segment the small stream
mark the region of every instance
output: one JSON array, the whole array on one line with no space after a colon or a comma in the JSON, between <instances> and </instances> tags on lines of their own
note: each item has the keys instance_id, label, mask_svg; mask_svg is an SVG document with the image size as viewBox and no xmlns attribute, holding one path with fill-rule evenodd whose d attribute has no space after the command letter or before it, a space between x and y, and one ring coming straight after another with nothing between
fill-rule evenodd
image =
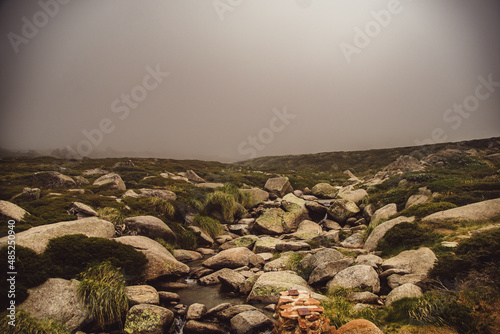
<instances>
[{"instance_id":1,"label":"small stream","mask_svg":"<svg viewBox=\"0 0 500 334\"><path fill-rule=\"evenodd\" d=\"M205 286L198 283L198 279L187 278L181 283L185 283L185 287L173 288L168 288L169 291L177 293L181 299L179 303L188 306L195 303L200 303L205 305L208 310L223 303L240 304L245 304L246 297L241 295L237 295L227 292L221 291L221 285L219 284ZM183 328L185 324L185 317L176 316L174 322L175 330L174 334L183 334ZM202 266L203 262L211 256L206 256L201 259L185 263L192 269L196 269ZM264 313L270 318L272 318L272 313L264 310ZM252 305L260 309L267 305Z\"/></svg>"}]
</instances>

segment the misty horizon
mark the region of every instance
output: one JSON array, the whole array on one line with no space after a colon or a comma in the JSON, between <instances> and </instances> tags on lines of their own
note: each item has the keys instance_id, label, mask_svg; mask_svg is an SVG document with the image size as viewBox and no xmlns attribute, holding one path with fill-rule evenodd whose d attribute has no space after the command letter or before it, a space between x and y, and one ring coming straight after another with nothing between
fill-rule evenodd
<instances>
[{"instance_id":1,"label":"misty horizon","mask_svg":"<svg viewBox=\"0 0 500 334\"><path fill-rule=\"evenodd\" d=\"M491 0L445 2L397 0L348 2L320 0L229 1L78 1L44 0L29 3L9 0L0 3L0 30L3 35L0 59L4 71L0 79L0 147L14 151L34 150L44 152L62 149L77 157L133 152L158 158L214 160L224 162L242 161L257 157L404 147L496 137L500 137L500 42L497 35L500 30L500 3Z\"/></svg>"}]
</instances>

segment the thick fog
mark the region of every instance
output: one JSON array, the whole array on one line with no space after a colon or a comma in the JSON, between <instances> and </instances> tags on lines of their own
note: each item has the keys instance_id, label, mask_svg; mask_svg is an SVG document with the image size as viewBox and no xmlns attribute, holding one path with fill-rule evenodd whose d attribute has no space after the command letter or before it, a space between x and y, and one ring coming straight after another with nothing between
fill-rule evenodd
<instances>
[{"instance_id":1,"label":"thick fog","mask_svg":"<svg viewBox=\"0 0 500 334\"><path fill-rule=\"evenodd\" d=\"M500 136L500 3L495 0L419 0L352 1L320 0L52 0L29 1L12 0L0 2L0 67L0 147L11 150L62 150L71 155L106 156L125 155L234 161L260 156L354 150L404 146Z\"/></svg>"}]
</instances>

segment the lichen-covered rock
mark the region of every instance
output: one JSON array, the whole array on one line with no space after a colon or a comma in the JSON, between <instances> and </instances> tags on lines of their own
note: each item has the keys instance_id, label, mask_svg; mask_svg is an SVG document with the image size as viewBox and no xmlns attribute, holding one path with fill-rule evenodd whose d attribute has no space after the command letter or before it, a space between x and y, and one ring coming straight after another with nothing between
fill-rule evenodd
<instances>
[{"instance_id":1,"label":"lichen-covered rock","mask_svg":"<svg viewBox=\"0 0 500 334\"><path fill-rule=\"evenodd\" d=\"M106 189L113 190L126 190L126 187L124 182L120 176L118 174L114 173L110 173L102 176L98 178L98 179L94 181L93 185L102 187Z\"/></svg>"},{"instance_id":2,"label":"lichen-covered rock","mask_svg":"<svg viewBox=\"0 0 500 334\"><path fill-rule=\"evenodd\" d=\"M364 198L368 196L368 194L366 190L362 189L354 189L354 186L350 186L344 187L340 189L337 195L340 198L352 201L356 203L357 204L363 200Z\"/></svg>"},{"instance_id":3,"label":"lichen-covered rock","mask_svg":"<svg viewBox=\"0 0 500 334\"><path fill-rule=\"evenodd\" d=\"M139 197L155 197L160 198L166 200L175 201L176 199L176 194L173 192L168 190L162 189L153 189L143 188L138 190L140 191Z\"/></svg>"},{"instance_id":4,"label":"lichen-covered rock","mask_svg":"<svg viewBox=\"0 0 500 334\"><path fill-rule=\"evenodd\" d=\"M315 196L322 198L334 198L337 196L339 189L327 183L317 183L311 190L312 194Z\"/></svg>"},{"instance_id":5,"label":"lichen-covered rock","mask_svg":"<svg viewBox=\"0 0 500 334\"><path fill-rule=\"evenodd\" d=\"M344 199L338 199L333 201L327 212L334 220L340 223L344 223L348 218L352 217L360 211L357 205L352 201Z\"/></svg>"},{"instance_id":6,"label":"lichen-covered rock","mask_svg":"<svg viewBox=\"0 0 500 334\"><path fill-rule=\"evenodd\" d=\"M318 265L342 259L344 256L338 251L334 249L328 248L324 248L312 253L310 253L304 256L300 263L301 267L304 268L313 269L317 267Z\"/></svg>"},{"instance_id":7,"label":"lichen-covered rock","mask_svg":"<svg viewBox=\"0 0 500 334\"><path fill-rule=\"evenodd\" d=\"M280 252L294 251L305 250L309 250L311 247L308 243L300 241L288 241L286 242L281 242L276 245L276 250Z\"/></svg>"},{"instance_id":8,"label":"lichen-covered rock","mask_svg":"<svg viewBox=\"0 0 500 334\"><path fill-rule=\"evenodd\" d=\"M148 281L156 279L165 276L175 276L175 277L187 275L190 269L187 265L176 260L172 254L159 243L144 236L126 236L113 239L119 242L129 245L133 247L144 254L148 260L144 272L145 280Z\"/></svg>"},{"instance_id":9,"label":"lichen-covered rock","mask_svg":"<svg viewBox=\"0 0 500 334\"><path fill-rule=\"evenodd\" d=\"M299 225L297 231L292 234L294 237L300 239L305 240L309 240L320 235L322 233L322 229L320 225L312 221L308 220L303 220Z\"/></svg>"},{"instance_id":10,"label":"lichen-covered rock","mask_svg":"<svg viewBox=\"0 0 500 334\"><path fill-rule=\"evenodd\" d=\"M371 292L376 293L380 291L380 282L379 277L377 273L371 266L363 265L358 265L349 267L339 272L332 280L327 283L327 288L330 289L339 286L345 288L360 288Z\"/></svg>"},{"instance_id":11,"label":"lichen-covered rock","mask_svg":"<svg viewBox=\"0 0 500 334\"><path fill-rule=\"evenodd\" d=\"M255 242L253 250L254 253L266 253L270 252L271 253L275 251L275 248L278 243L283 242L280 239L271 237L261 237Z\"/></svg>"},{"instance_id":12,"label":"lichen-covered rock","mask_svg":"<svg viewBox=\"0 0 500 334\"><path fill-rule=\"evenodd\" d=\"M316 284L328 281L332 279L336 275L343 270L347 268L355 262L352 258L347 258L321 263L317 266L314 269L310 274L308 283L312 285L312 284Z\"/></svg>"},{"instance_id":13,"label":"lichen-covered rock","mask_svg":"<svg viewBox=\"0 0 500 334\"><path fill-rule=\"evenodd\" d=\"M79 234L83 234L90 237L112 238L115 232L115 229L113 224L107 221L93 217L71 221L67 221L45 225L34 227L22 232L16 234L16 244L20 246L27 247L40 254L44 252L48 244L50 239L66 235ZM7 237L5 237L0 239L0 247L1 247L7 244Z\"/></svg>"},{"instance_id":14,"label":"lichen-covered rock","mask_svg":"<svg viewBox=\"0 0 500 334\"><path fill-rule=\"evenodd\" d=\"M159 306L147 304L140 304L134 306L128 311L123 332L130 334L162 334L168 331L173 322L174 316L173 312L165 308Z\"/></svg>"},{"instance_id":15,"label":"lichen-covered rock","mask_svg":"<svg viewBox=\"0 0 500 334\"><path fill-rule=\"evenodd\" d=\"M272 178L268 179L264 187L266 190L277 195L277 196L282 197L289 193L293 192L293 189L289 181L288 177L278 177L276 178Z\"/></svg>"},{"instance_id":16,"label":"lichen-covered rock","mask_svg":"<svg viewBox=\"0 0 500 334\"><path fill-rule=\"evenodd\" d=\"M154 239L159 237L167 241L176 241L176 236L172 229L160 219L156 217L147 215L145 216L138 216L126 218L123 223L128 227L129 231L137 233L139 235L145 236Z\"/></svg>"},{"instance_id":17,"label":"lichen-covered rock","mask_svg":"<svg viewBox=\"0 0 500 334\"><path fill-rule=\"evenodd\" d=\"M220 247L221 250L224 250L237 247L246 247L250 249L253 249L255 242L259 239L257 236L253 235L247 235L249 236L244 236L234 239L223 244Z\"/></svg>"},{"instance_id":18,"label":"lichen-covered rock","mask_svg":"<svg viewBox=\"0 0 500 334\"><path fill-rule=\"evenodd\" d=\"M79 281L75 280L68 280L57 278L49 278L46 282L39 286L28 290L29 297L18 307L27 311L32 315L40 320L51 319L57 320L65 324L69 329L73 331L81 327L86 323L90 322L91 318L90 313L77 293Z\"/></svg>"},{"instance_id":19,"label":"lichen-covered rock","mask_svg":"<svg viewBox=\"0 0 500 334\"><path fill-rule=\"evenodd\" d=\"M345 248L362 248L364 244L363 238L364 240L364 238L362 233L358 232L351 235L341 242L341 246Z\"/></svg>"},{"instance_id":20,"label":"lichen-covered rock","mask_svg":"<svg viewBox=\"0 0 500 334\"><path fill-rule=\"evenodd\" d=\"M131 306L139 304L150 304L159 305L159 295L156 289L149 285L136 285L132 286L126 286L126 293L129 299L129 303Z\"/></svg>"},{"instance_id":21,"label":"lichen-covered rock","mask_svg":"<svg viewBox=\"0 0 500 334\"><path fill-rule=\"evenodd\" d=\"M286 213L280 208L271 208L264 211L256 220L254 225L254 229L258 232L274 235L281 234L285 232L285 227L283 221L283 215Z\"/></svg>"}]
</instances>

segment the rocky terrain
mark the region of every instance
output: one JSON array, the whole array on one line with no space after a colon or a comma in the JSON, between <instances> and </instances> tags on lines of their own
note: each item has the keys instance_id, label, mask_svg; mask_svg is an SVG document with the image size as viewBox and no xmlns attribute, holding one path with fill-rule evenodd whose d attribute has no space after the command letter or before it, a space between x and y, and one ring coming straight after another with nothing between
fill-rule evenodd
<instances>
[{"instance_id":1,"label":"rocky terrain","mask_svg":"<svg viewBox=\"0 0 500 334\"><path fill-rule=\"evenodd\" d=\"M500 216L500 139L486 140L419 148L393 149L392 154L382 154L378 151L344 153L340 161L329 160L330 168L321 169L326 155L269 158L266 164L262 158L232 165L212 162L148 159L110 159L66 161L48 157L29 158L9 157L1 159L0 213L2 220L0 245L6 260L10 236L15 231L16 257L12 264L16 269L16 319L18 326L38 326L48 333L229 333L287 332L275 310L282 292L298 290L320 302L321 312L333 326L328 333L420 333L424 330L433 333L494 332L498 327L499 256ZM207 306L207 302L183 304L183 294L189 283L203 286L241 301ZM2 277L2 295L8 295L7 277ZM327 333L311 327L302 329L304 333ZM350 161L353 167L342 172L338 169Z\"/></svg>"}]
</instances>

